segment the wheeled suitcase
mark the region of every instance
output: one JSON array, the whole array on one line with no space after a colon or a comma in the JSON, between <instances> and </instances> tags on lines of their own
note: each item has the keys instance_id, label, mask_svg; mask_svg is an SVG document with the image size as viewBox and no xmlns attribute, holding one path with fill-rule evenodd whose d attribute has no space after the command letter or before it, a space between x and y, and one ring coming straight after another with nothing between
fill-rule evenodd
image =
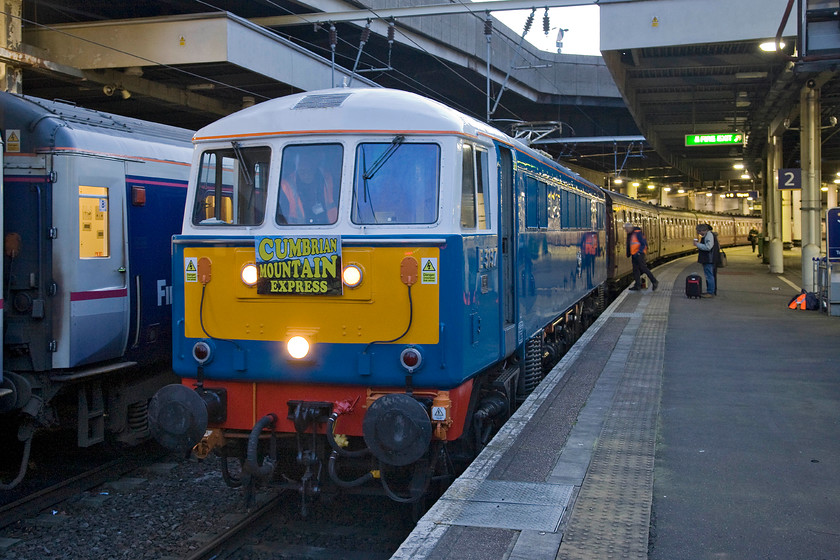
<instances>
[{"instance_id":1,"label":"wheeled suitcase","mask_svg":"<svg viewBox=\"0 0 840 560\"><path fill-rule=\"evenodd\" d=\"M685 289L686 293L686 297L691 298L701 298L702 290L702 279L700 275L696 274L691 274L686 277L686 285Z\"/></svg>"}]
</instances>

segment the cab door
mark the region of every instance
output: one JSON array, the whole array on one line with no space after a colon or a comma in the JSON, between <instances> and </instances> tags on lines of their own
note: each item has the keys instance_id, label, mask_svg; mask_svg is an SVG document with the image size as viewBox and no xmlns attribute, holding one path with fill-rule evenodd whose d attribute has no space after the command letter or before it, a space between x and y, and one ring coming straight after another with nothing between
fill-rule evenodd
<instances>
[{"instance_id":1,"label":"cab door","mask_svg":"<svg viewBox=\"0 0 840 560\"><path fill-rule=\"evenodd\" d=\"M120 161L75 156L67 167L67 182L62 185L63 197L67 202L64 209L56 207L53 214L60 215L65 226L58 229L69 235L58 235L62 288L64 308L70 311L63 324L58 349L68 368L123 357L128 338L129 310L126 215L125 204L125 163Z\"/></svg>"}]
</instances>

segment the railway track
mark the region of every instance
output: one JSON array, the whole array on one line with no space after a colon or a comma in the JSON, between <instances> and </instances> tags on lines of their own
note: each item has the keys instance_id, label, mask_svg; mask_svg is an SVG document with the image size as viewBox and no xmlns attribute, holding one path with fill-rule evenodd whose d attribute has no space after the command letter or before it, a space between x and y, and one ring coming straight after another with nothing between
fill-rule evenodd
<instances>
[{"instance_id":1,"label":"railway track","mask_svg":"<svg viewBox=\"0 0 840 560\"><path fill-rule=\"evenodd\" d=\"M15 501L0 507L0 530L18 522L35 516L43 511L56 505L69 498L125 475L138 468L139 464L136 460L122 457L90 469L84 472L21 498Z\"/></svg>"},{"instance_id":2,"label":"railway track","mask_svg":"<svg viewBox=\"0 0 840 560\"><path fill-rule=\"evenodd\" d=\"M339 496L318 507L308 518L299 518L297 497L292 492L282 491L264 496L256 508L246 514L226 531L216 536L185 558L185 560L258 560L282 557L286 560L387 560L409 533L413 525L406 511L399 512L400 506L382 498L351 496ZM350 504L357 509L351 511Z\"/></svg>"}]
</instances>

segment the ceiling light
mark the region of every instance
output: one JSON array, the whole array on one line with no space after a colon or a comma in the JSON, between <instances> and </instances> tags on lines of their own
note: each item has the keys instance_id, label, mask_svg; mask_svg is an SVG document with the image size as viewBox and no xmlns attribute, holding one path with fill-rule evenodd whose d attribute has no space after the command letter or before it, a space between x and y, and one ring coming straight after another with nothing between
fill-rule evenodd
<instances>
[{"instance_id":1,"label":"ceiling light","mask_svg":"<svg viewBox=\"0 0 840 560\"><path fill-rule=\"evenodd\" d=\"M773 39L773 41L766 41L760 44L759 47L762 51L767 52L775 52L777 49L776 43ZM779 49L784 49L786 45L783 41L779 41Z\"/></svg>"},{"instance_id":2,"label":"ceiling light","mask_svg":"<svg viewBox=\"0 0 840 560\"><path fill-rule=\"evenodd\" d=\"M630 184L634 187L639 187L640 185L640 183L638 182L633 182Z\"/></svg>"},{"instance_id":3,"label":"ceiling light","mask_svg":"<svg viewBox=\"0 0 840 560\"><path fill-rule=\"evenodd\" d=\"M741 170L745 168L745 165L742 163L737 163L733 164L733 166L734 169Z\"/></svg>"},{"instance_id":4,"label":"ceiling light","mask_svg":"<svg viewBox=\"0 0 840 560\"><path fill-rule=\"evenodd\" d=\"M753 79L759 79L766 78L769 72L763 71L756 71L754 72L738 72L735 74L735 78L740 80Z\"/></svg>"},{"instance_id":5,"label":"ceiling light","mask_svg":"<svg viewBox=\"0 0 840 560\"><path fill-rule=\"evenodd\" d=\"M828 191L828 187L823 186L822 188L821 186L821 191L826 192Z\"/></svg>"},{"instance_id":6,"label":"ceiling light","mask_svg":"<svg viewBox=\"0 0 840 560\"><path fill-rule=\"evenodd\" d=\"M623 182L623 181L620 177L616 177L614 180L614 183L617 184L622 184Z\"/></svg>"},{"instance_id":7,"label":"ceiling light","mask_svg":"<svg viewBox=\"0 0 840 560\"><path fill-rule=\"evenodd\" d=\"M708 197L712 197L714 195L710 192L708 193L706 193L707 198Z\"/></svg>"},{"instance_id":8,"label":"ceiling light","mask_svg":"<svg viewBox=\"0 0 840 560\"><path fill-rule=\"evenodd\" d=\"M680 188L677 192L680 194L681 194L685 193L685 189Z\"/></svg>"},{"instance_id":9,"label":"ceiling light","mask_svg":"<svg viewBox=\"0 0 840 560\"><path fill-rule=\"evenodd\" d=\"M652 190L655 189L655 185L653 184L648 184L647 187L648 190Z\"/></svg>"},{"instance_id":10,"label":"ceiling light","mask_svg":"<svg viewBox=\"0 0 840 560\"><path fill-rule=\"evenodd\" d=\"M832 181L836 184L840 184L840 178L839 178Z\"/></svg>"},{"instance_id":11,"label":"ceiling light","mask_svg":"<svg viewBox=\"0 0 840 560\"><path fill-rule=\"evenodd\" d=\"M669 187L665 187L662 189L666 192L670 192L672 189Z\"/></svg>"}]
</instances>

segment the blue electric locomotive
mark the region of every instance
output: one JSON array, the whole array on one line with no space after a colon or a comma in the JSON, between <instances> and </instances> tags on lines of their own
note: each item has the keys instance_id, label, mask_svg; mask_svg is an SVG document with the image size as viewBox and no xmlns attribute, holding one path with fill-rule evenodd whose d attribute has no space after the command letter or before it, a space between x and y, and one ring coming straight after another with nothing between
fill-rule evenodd
<instances>
[{"instance_id":1,"label":"blue electric locomotive","mask_svg":"<svg viewBox=\"0 0 840 560\"><path fill-rule=\"evenodd\" d=\"M183 382L158 391L149 410L154 436L170 448L207 454L212 449L243 462L241 478L223 461L226 480L252 488L279 473L305 497L318 493L322 481L349 488L377 482L393 500L418 501L435 475L450 475L454 457L472 457L543 377L543 360L561 352L603 302L607 271L605 192L557 163L487 125L433 101L406 92L383 89L336 89L282 97L241 111L198 131L182 232L173 239L174 369ZM274 473L284 443L294 461Z\"/></svg>"}]
</instances>

